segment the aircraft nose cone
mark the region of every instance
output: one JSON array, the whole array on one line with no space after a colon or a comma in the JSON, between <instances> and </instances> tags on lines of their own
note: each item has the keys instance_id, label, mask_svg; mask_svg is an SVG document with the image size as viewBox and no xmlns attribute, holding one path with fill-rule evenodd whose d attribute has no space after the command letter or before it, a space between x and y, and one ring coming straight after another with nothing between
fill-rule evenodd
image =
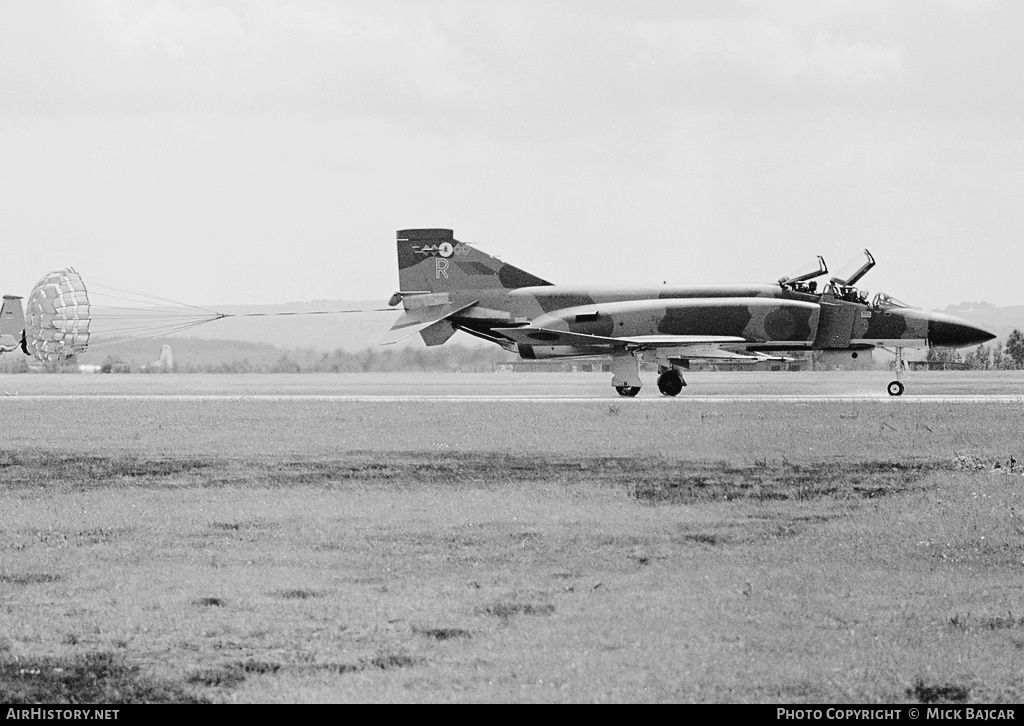
<instances>
[{"instance_id":1,"label":"aircraft nose cone","mask_svg":"<svg viewBox=\"0 0 1024 726\"><path fill-rule=\"evenodd\" d=\"M937 315L929 318L928 331L928 340L931 345L939 347L948 347L957 348L978 345L997 337L987 331L976 327L963 320L950 316L941 316Z\"/></svg>"}]
</instances>

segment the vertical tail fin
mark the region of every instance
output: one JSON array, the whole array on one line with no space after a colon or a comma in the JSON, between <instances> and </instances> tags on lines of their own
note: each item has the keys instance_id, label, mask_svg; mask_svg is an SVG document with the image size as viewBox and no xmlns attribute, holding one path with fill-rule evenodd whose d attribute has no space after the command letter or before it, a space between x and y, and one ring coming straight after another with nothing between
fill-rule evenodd
<instances>
[{"instance_id":1,"label":"vertical tail fin","mask_svg":"<svg viewBox=\"0 0 1024 726\"><path fill-rule=\"evenodd\" d=\"M0 310L0 352L12 352L21 345L25 328L25 316L20 296L4 295L2 306Z\"/></svg>"},{"instance_id":2,"label":"vertical tail fin","mask_svg":"<svg viewBox=\"0 0 1024 726\"><path fill-rule=\"evenodd\" d=\"M409 229L397 231L399 281L402 292L449 292L460 290L514 289L523 287L547 285L551 283L484 253L471 246L454 239L452 229Z\"/></svg>"}]
</instances>

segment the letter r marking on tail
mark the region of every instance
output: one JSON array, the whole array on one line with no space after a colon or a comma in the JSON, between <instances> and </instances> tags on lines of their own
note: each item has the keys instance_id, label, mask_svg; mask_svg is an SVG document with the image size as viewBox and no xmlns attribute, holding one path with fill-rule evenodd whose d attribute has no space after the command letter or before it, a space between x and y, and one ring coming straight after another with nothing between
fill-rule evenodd
<instances>
[{"instance_id":1,"label":"letter r marking on tail","mask_svg":"<svg viewBox=\"0 0 1024 726\"><path fill-rule=\"evenodd\" d=\"M436 279L440 279L443 275L444 279L448 279L448 274L449 260L442 258L435 258L435 275Z\"/></svg>"}]
</instances>

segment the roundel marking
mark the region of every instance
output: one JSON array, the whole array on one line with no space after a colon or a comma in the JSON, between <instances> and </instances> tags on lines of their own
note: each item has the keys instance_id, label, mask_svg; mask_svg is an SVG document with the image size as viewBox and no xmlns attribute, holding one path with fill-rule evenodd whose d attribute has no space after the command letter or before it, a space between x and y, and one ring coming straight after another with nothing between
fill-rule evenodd
<instances>
[{"instance_id":1,"label":"roundel marking","mask_svg":"<svg viewBox=\"0 0 1024 726\"><path fill-rule=\"evenodd\" d=\"M449 242L442 242L438 247L438 252L441 257L445 258L449 258L454 254L455 250L454 246Z\"/></svg>"}]
</instances>

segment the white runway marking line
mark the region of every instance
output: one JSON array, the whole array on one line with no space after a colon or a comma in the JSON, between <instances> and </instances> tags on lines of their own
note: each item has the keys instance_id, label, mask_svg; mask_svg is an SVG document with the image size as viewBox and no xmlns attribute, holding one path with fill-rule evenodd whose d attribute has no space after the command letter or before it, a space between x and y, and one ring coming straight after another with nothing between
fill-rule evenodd
<instances>
[{"instance_id":1,"label":"white runway marking line","mask_svg":"<svg viewBox=\"0 0 1024 726\"><path fill-rule=\"evenodd\" d=\"M503 403L619 403L625 406L649 404L670 405L767 402L790 403L827 403L891 402L896 405L938 403L1024 403L1024 396L1004 394L982 395L928 395L893 397L882 394L867 394L846 396L826 395L738 395L670 397L554 397L519 395L400 395L348 394L342 395L316 394L97 394L15 394L2 397L8 400L94 400L190 402L216 401L317 402L352 403L369 402L397 403L416 402Z\"/></svg>"}]
</instances>

